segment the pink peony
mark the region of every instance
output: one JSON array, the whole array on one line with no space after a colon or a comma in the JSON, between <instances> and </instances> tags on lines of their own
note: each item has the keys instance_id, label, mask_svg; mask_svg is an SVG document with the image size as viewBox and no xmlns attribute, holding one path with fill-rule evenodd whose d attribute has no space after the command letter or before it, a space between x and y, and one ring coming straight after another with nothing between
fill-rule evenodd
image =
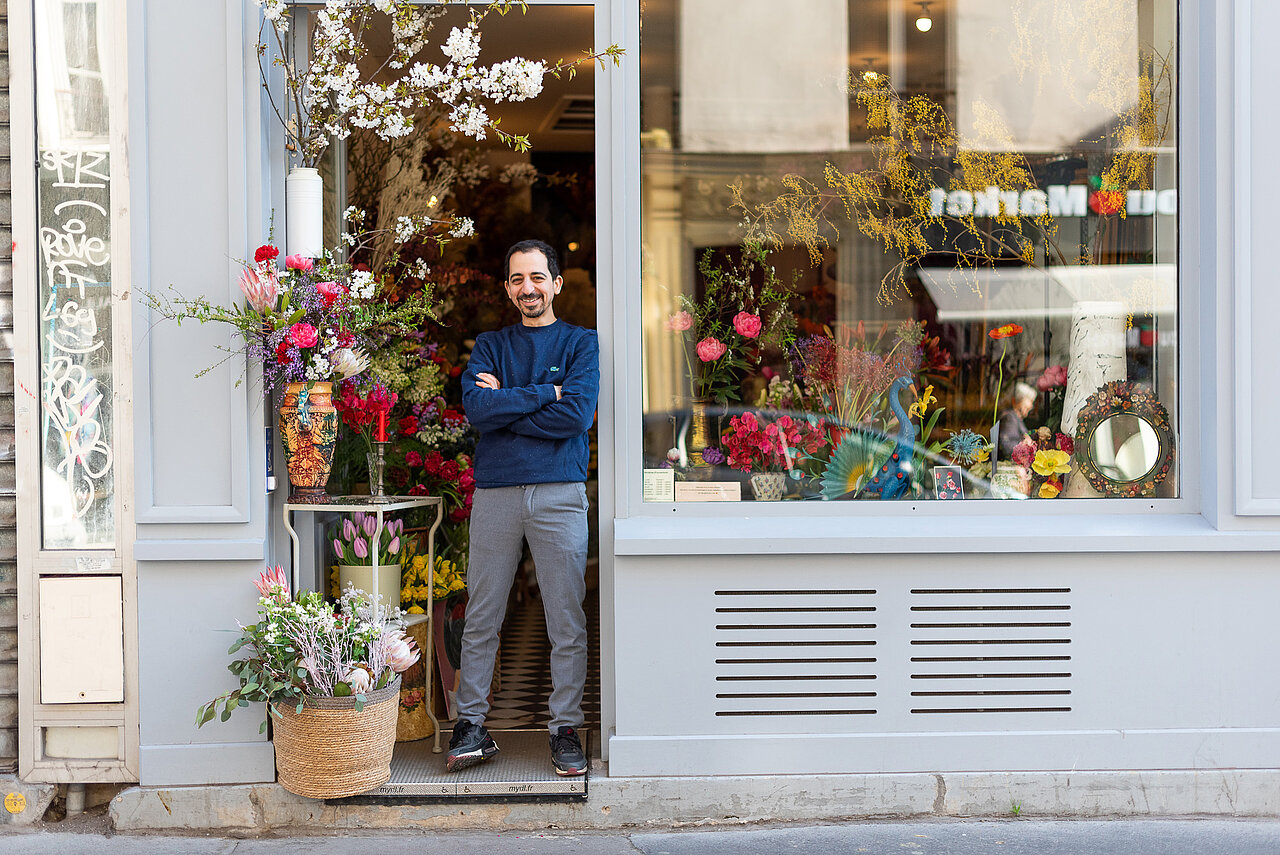
<instances>
[{"instance_id":1,"label":"pink peony","mask_svg":"<svg viewBox=\"0 0 1280 855\"><path fill-rule=\"evenodd\" d=\"M313 268L314 264L312 259L308 257L298 254L286 256L285 261L286 269L298 270L302 272L310 272Z\"/></svg>"},{"instance_id":2,"label":"pink peony","mask_svg":"<svg viewBox=\"0 0 1280 855\"><path fill-rule=\"evenodd\" d=\"M762 328L762 322L759 316L742 311L735 315L732 321L735 330L741 335L747 338L755 338L760 335Z\"/></svg>"},{"instance_id":3,"label":"pink peony","mask_svg":"<svg viewBox=\"0 0 1280 855\"><path fill-rule=\"evenodd\" d=\"M1067 370L1065 366L1059 365L1053 365L1047 367L1042 374L1037 380L1036 384L1038 389L1043 392L1053 388L1066 385L1067 379Z\"/></svg>"},{"instance_id":4,"label":"pink peony","mask_svg":"<svg viewBox=\"0 0 1280 855\"><path fill-rule=\"evenodd\" d=\"M329 308L341 297L346 294L347 290L345 287L336 282L328 281L316 283L316 290L321 294L325 308Z\"/></svg>"},{"instance_id":5,"label":"pink peony","mask_svg":"<svg viewBox=\"0 0 1280 855\"><path fill-rule=\"evenodd\" d=\"M708 337L697 343L696 348L697 355L702 362L714 362L723 356L727 351L727 346L713 337Z\"/></svg>"},{"instance_id":6,"label":"pink peony","mask_svg":"<svg viewBox=\"0 0 1280 855\"><path fill-rule=\"evenodd\" d=\"M693 324L693 319L691 314L686 311L681 311L671 316L665 323L665 328L669 331L685 331L691 328Z\"/></svg>"},{"instance_id":7,"label":"pink peony","mask_svg":"<svg viewBox=\"0 0 1280 855\"><path fill-rule=\"evenodd\" d=\"M288 335L291 342L296 346L302 348L312 347L316 345L318 341L318 333L315 327L306 323L299 322L293 325L290 329Z\"/></svg>"}]
</instances>

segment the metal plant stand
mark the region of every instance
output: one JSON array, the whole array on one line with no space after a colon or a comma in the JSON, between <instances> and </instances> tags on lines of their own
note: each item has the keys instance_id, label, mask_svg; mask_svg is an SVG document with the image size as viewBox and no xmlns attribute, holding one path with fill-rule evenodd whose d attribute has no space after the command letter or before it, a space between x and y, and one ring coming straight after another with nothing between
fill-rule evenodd
<instances>
[{"instance_id":1,"label":"metal plant stand","mask_svg":"<svg viewBox=\"0 0 1280 855\"><path fill-rule=\"evenodd\" d=\"M291 591L299 591L300 541L292 521L293 514L299 512L320 513L343 512L362 512L375 516L379 532L387 513L425 507L436 507L435 519L427 533L427 566L434 572L434 539L443 517L443 503L441 497L393 496L332 496L327 504L285 503L283 507L283 522L292 542ZM425 702L427 714L434 727L434 742L433 753L441 753L440 724L432 709L432 681L431 676L434 659L433 593L432 586L428 586L428 602L424 620L428 624L426 648L422 653L427 676L425 683ZM373 557L371 595L376 603L379 597L378 582L378 550L370 550ZM396 591L392 602L398 603L400 591Z\"/></svg>"}]
</instances>

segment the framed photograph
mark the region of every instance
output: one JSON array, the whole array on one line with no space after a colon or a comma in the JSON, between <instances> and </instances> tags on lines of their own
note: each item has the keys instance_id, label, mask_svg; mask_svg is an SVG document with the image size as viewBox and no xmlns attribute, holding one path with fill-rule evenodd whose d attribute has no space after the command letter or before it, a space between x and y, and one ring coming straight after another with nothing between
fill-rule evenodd
<instances>
[{"instance_id":1,"label":"framed photograph","mask_svg":"<svg viewBox=\"0 0 1280 855\"><path fill-rule=\"evenodd\" d=\"M941 500L964 499L963 470L961 466L934 466L933 471L936 498Z\"/></svg>"}]
</instances>

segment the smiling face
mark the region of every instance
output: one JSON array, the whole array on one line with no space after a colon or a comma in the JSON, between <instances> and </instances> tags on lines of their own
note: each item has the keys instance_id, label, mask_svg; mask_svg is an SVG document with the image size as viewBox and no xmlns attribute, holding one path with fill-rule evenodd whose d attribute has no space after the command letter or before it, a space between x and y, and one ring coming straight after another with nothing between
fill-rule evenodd
<instances>
[{"instance_id":1,"label":"smiling face","mask_svg":"<svg viewBox=\"0 0 1280 855\"><path fill-rule=\"evenodd\" d=\"M552 278L546 258L541 251L513 252L508 263L508 273L505 288L509 298L522 314L522 322L528 326L544 326L552 323L556 320L552 307L553 298L560 292L563 282L560 276Z\"/></svg>"}]
</instances>

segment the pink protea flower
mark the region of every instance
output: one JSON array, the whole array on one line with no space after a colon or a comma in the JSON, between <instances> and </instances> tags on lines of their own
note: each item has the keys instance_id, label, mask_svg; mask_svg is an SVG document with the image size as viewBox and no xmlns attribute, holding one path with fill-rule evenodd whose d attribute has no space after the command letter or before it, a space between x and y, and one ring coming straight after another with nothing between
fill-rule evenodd
<instances>
[{"instance_id":1,"label":"pink protea flower","mask_svg":"<svg viewBox=\"0 0 1280 855\"><path fill-rule=\"evenodd\" d=\"M760 335L762 328L762 321L759 316L743 311L735 315L732 321L735 330L741 335L747 338L755 338Z\"/></svg>"},{"instance_id":2,"label":"pink protea flower","mask_svg":"<svg viewBox=\"0 0 1280 855\"><path fill-rule=\"evenodd\" d=\"M355 666L349 670L345 676L344 681L350 685L352 694L359 694L367 692L372 689L373 683L372 678L367 670L359 666Z\"/></svg>"},{"instance_id":3,"label":"pink protea flower","mask_svg":"<svg viewBox=\"0 0 1280 855\"><path fill-rule=\"evenodd\" d=\"M260 314L265 314L273 308L279 293L279 288L273 271L265 270L261 272L251 269L246 269L240 273L239 286L251 308Z\"/></svg>"},{"instance_id":4,"label":"pink protea flower","mask_svg":"<svg viewBox=\"0 0 1280 855\"><path fill-rule=\"evenodd\" d=\"M285 261L286 269L298 270L302 272L309 272L313 269L314 263L312 259L308 257L298 254L286 256Z\"/></svg>"},{"instance_id":5,"label":"pink protea flower","mask_svg":"<svg viewBox=\"0 0 1280 855\"><path fill-rule=\"evenodd\" d=\"M418 661L420 654L412 640L399 630L392 630L384 634L383 640L387 647L387 661L392 670L398 673L402 673Z\"/></svg>"},{"instance_id":6,"label":"pink protea flower","mask_svg":"<svg viewBox=\"0 0 1280 855\"><path fill-rule=\"evenodd\" d=\"M262 597L275 598L283 602L289 600L289 579L281 564L262 572L255 584Z\"/></svg>"},{"instance_id":7,"label":"pink protea flower","mask_svg":"<svg viewBox=\"0 0 1280 855\"><path fill-rule=\"evenodd\" d=\"M315 327L306 323L299 322L293 325L290 329L288 335L291 342L296 346L302 348L314 347L318 341L318 333Z\"/></svg>"},{"instance_id":8,"label":"pink protea flower","mask_svg":"<svg viewBox=\"0 0 1280 855\"><path fill-rule=\"evenodd\" d=\"M693 317L688 311L680 311L669 317L665 324L665 328L669 331L685 331L691 328L693 324Z\"/></svg>"},{"instance_id":9,"label":"pink protea flower","mask_svg":"<svg viewBox=\"0 0 1280 855\"><path fill-rule=\"evenodd\" d=\"M713 337L708 337L697 343L696 348L697 355L702 362L713 362L717 360L727 352L727 346L723 343Z\"/></svg>"}]
</instances>

